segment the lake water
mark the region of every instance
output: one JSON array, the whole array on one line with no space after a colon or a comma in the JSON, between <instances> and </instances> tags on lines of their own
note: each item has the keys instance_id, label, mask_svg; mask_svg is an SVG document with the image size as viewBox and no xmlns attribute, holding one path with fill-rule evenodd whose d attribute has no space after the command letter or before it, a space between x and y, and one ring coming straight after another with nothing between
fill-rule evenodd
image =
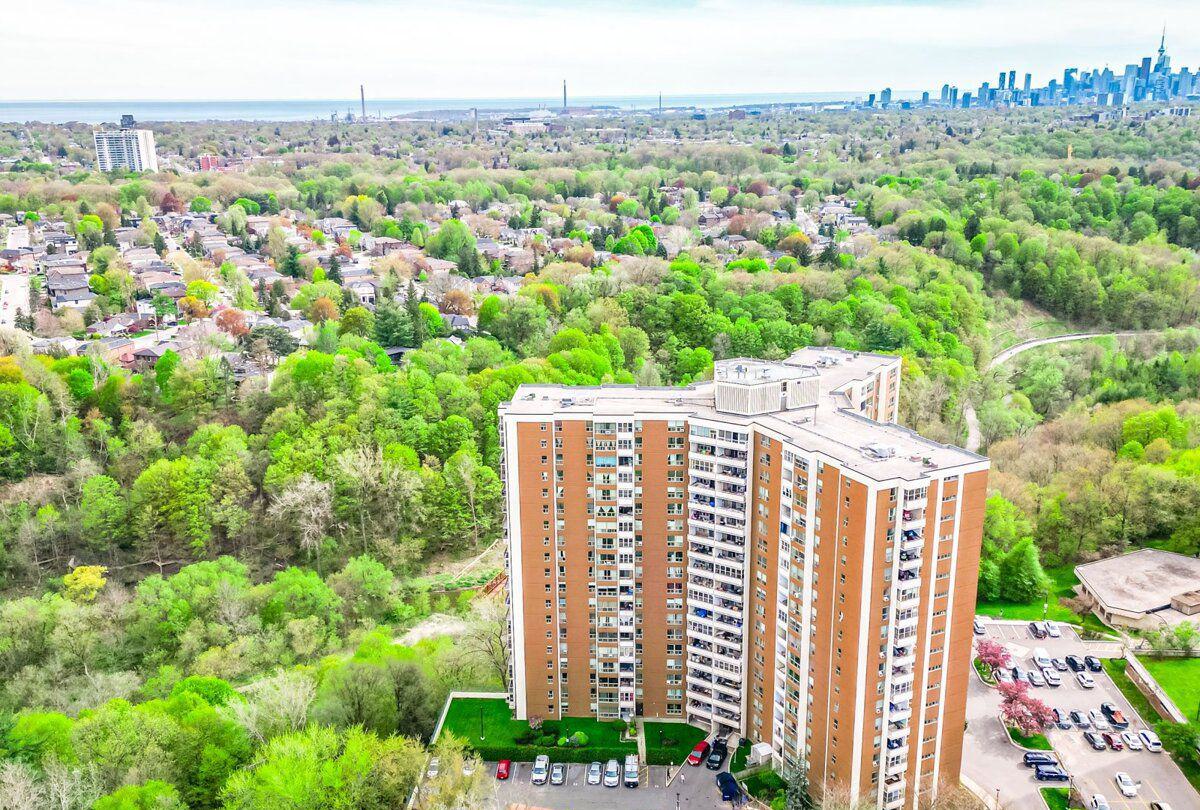
<instances>
[{"instance_id":1,"label":"lake water","mask_svg":"<svg viewBox=\"0 0 1200 810\"><path fill-rule=\"evenodd\" d=\"M145 122L229 120L256 121L279 121L328 120L331 114L359 113L359 99L279 100L233 100L17 101L0 102L0 122L85 123L118 122L122 114L132 114L136 120ZM546 107L558 109L562 98L530 98L499 99L367 99L368 116L393 116L431 110L526 110ZM706 94L663 96L663 106L673 109L682 107L711 108L751 105L847 101L865 97L864 93L847 92L812 93ZM658 96L610 96L569 98L572 107L608 107L620 109L655 109L658 104Z\"/></svg>"}]
</instances>

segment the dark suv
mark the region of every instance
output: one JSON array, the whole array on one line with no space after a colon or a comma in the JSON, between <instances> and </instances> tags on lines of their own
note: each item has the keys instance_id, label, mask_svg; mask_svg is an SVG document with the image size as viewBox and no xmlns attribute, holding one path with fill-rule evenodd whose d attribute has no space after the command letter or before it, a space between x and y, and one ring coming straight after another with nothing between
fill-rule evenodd
<instances>
[{"instance_id":1,"label":"dark suv","mask_svg":"<svg viewBox=\"0 0 1200 810\"><path fill-rule=\"evenodd\" d=\"M714 742L711 750L706 760L706 768L715 771L720 769L724 762L728 752L726 739L719 739Z\"/></svg>"},{"instance_id":2,"label":"dark suv","mask_svg":"<svg viewBox=\"0 0 1200 810\"><path fill-rule=\"evenodd\" d=\"M1046 638L1048 634L1042 625L1038 622L1030 622L1028 628L1032 636L1038 639L1042 639Z\"/></svg>"},{"instance_id":3,"label":"dark suv","mask_svg":"<svg viewBox=\"0 0 1200 810\"><path fill-rule=\"evenodd\" d=\"M1072 672L1080 672L1085 670L1086 666L1081 658L1075 655L1067 655L1064 660Z\"/></svg>"}]
</instances>

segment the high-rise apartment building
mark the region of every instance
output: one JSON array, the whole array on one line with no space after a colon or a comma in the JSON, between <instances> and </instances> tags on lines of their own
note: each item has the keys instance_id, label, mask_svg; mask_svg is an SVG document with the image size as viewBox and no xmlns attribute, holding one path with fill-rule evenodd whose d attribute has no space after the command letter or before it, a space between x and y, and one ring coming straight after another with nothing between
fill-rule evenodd
<instances>
[{"instance_id":1,"label":"high-rise apartment building","mask_svg":"<svg viewBox=\"0 0 1200 810\"><path fill-rule=\"evenodd\" d=\"M676 718L769 745L776 763L807 768L811 785L837 783L889 810L908 807L959 774L988 459L933 442L897 425L901 367L898 357L810 347L781 362L727 360L716 363L713 379L682 388L522 386L500 410L507 534L512 661L511 700L516 717Z\"/></svg>"},{"instance_id":2,"label":"high-rise apartment building","mask_svg":"<svg viewBox=\"0 0 1200 810\"><path fill-rule=\"evenodd\" d=\"M93 131L98 170L106 172L122 169L141 172L158 172L158 163L155 148L155 139L152 130L136 129L132 116L123 116L119 130L101 130Z\"/></svg>"}]
</instances>

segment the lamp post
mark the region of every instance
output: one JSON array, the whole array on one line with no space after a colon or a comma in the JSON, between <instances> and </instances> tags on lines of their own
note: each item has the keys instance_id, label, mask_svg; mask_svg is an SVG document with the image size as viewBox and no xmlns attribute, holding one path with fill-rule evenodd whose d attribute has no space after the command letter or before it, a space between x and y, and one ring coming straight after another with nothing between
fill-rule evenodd
<instances>
[{"instance_id":1,"label":"lamp post","mask_svg":"<svg viewBox=\"0 0 1200 810\"><path fill-rule=\"evenodd\" d=\"M479 718L480 723L479 730L479 737L482 742L485 738L484 721L484 710L482 702L480 705Z\"/></svg>"}]
</instances>

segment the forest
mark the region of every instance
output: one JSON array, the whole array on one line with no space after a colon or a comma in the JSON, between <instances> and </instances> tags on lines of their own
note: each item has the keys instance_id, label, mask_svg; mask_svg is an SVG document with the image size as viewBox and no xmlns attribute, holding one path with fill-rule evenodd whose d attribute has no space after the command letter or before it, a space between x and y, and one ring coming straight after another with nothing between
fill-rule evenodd
<instances>
[{"instance_id":1,"label":"forest","mask_svg":"<svg viewBox=\"0 0 1200 810\"><path fill-rule=\"evenodd\" d=\"M897 114L785 116L774 122L674 122L683 146L593 143L583 129L508 143L505 169L460 126L168 125L159 142L185 156L207 150L278 157L247 172L121 176L20 167L0 175L0 213L32 211L96 242L90 269L105 297L88 318L119 310L125 271L103 248L105 231L133 210L220 211L219 226L303 284L290 304L315 322L304 348L270 328L226 330L212 338L270 364L273 374L236 384L218 358L166 353L150 367L131 371L97 357L35 353L30 333L73 333L85 325L52 314L26 331L0 330L0 807L117 808L393 807L415 784L441 703L450 689L503 685L507 675L497 611L473 596L480 581L441 583L436 575L492 549L502 529L496 409L524 382L682 384L704 378L723 357L782 358L804 345L834 345L903 356L901 422L939 441L965 442L964 403L975 404L992 469L980 597L1031 603L1049 588L1044 570L1147 545L1200 554L1200 333L1193 328L1200 304L1200 185L1195 124L1165 121L1101 125L1058 121L1047 138L1048 113ZM285 242L246 233L246 213L346 216L361 234L397 235L469 271L505 272L475 251L481 217L429 234L433 209L461 199L476 213L499 201L517 211L505 225L587 237L566 256L543 250L516 295L481 294L457 304L478 318L478 329L455 334L431 303L403 291L423 274L401 262L378 263L386 282L372 312L352 305L335 275L302 262ZM815 209L828 194L855 200L871 231L832 234L834 248L817 253L770 212ZM1035 322L1057 329L1146 333L1030 354L996 372L987 363ZM181 256L193 276L254 310L282 307L277 290L252 287L231 268ZM763 247L734 259L720 255L698 225L701 200L739 208L728 228ZM480 770L461 776L462 743L440 742L445 788L424 806L456 808L484 789ZM402 634L431 613L461 616L462 635L400 644ZM52 126L31 131L44 153L72 157L80 133ZM669 258L649 227L627 227L629 217L666 227L683 249ZM679 189L679 203L664 204L663 187ZM0 154L23 148L3 133ZM399 366L383 350L404 347ZM207 288L187 288L201 306Z\"/></svg>"}]
</instances>

